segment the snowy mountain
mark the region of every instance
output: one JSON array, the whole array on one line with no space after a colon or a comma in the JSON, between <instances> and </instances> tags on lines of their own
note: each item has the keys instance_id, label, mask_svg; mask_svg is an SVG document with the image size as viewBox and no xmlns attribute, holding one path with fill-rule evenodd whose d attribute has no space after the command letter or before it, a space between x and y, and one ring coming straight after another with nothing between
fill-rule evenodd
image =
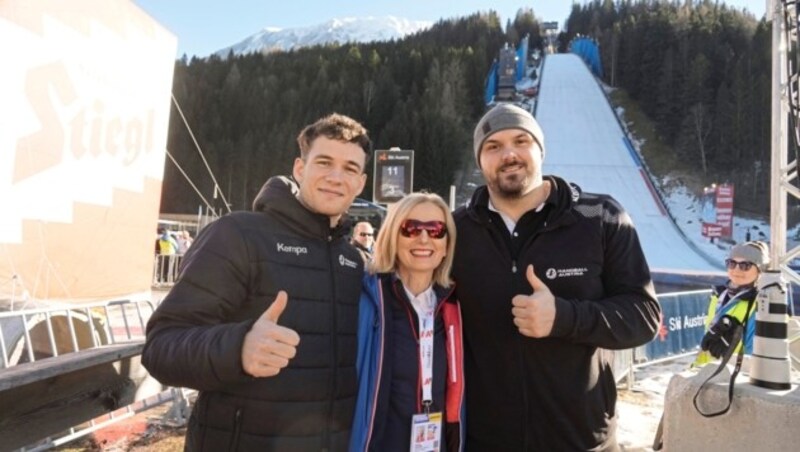
<instances>
[{"instance_id":1,"label":"snowy mountain","mask_svg":"<svg viewBox=\"0 0 800 452\"><path fill-rule=\"evenodd\" d=\"M430 27L433 22L423 21L412 21L391 16L379 17L351 18L333 19L321 24L305 27L282 29L268 27L232 46L219 50L215 54L225 58L231 50L238 55L259 52L285 51L302 47L335 43L384 41L394 39L400 39L406 36Z\"/></svg>"}]
</instances>

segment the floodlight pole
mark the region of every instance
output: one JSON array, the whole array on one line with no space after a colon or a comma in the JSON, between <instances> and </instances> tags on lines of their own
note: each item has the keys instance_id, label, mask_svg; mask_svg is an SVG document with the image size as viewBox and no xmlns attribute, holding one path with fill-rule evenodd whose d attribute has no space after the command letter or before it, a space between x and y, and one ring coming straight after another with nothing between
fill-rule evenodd
<instances>
[{"instance_id":1,"label":"floodlight pole","mask_svg":"<svg viewBox=\"0 0 800 452\"><path fill-rule=\"evenodd\" d=\"M800 246L787 251L787 230L788 194L800 199L800 189L792 184L792 180L797 183L797 162L794 158L789 162L788 147L788 128L789 112L788 105L790 92L788 82L788 38L797 43L797 35L793 34L787 38L784 10L785 6L781 0L767 0L767 14L772 23L772 75L771 98L771 164L770 195L771 203L770 226L771 237L770 244L770 270L779 271L787 278L800 284L800 275L788 267L788 263L800 254Z\"/></svg>"},{"instance_id":2,"label":"floodlight pole","mask_svg":"<svg viewBox=\"0 0 800 452\"><path fill-rule=\"evenodd\" d=\"M772 8L769 12L772 22L772 121L770 133L771 139L771 153L772 157L770 185L770 269L778 270L786 264L784 260L786 253L786 230L787 194L791 192L786 182L797 176L797 161L788 162L787 123L789 118L787 105L788 99L787 70L787 56L786 27L783 17L784 4L779 0L772 0Z\"/></svg>"},{"instance_id":3,"label":"floodlight pole","mask_svg":"<svg viewBox=\"0 0 800 452\"><path fill-rule=\"evenodd\" d=\"M791 388L790 380L791 366L787 339L788 315L786 279L798 276L788 265L799 247L786 253L787 198L790 194L800 199L800 190L790 183L797 179L797 160L788 162L788 143L789 105L792 100L797 107L797 80L794 86L788 84L788 60L789 40L797 47L796 11L784 10L785 4L780 0L772 0L770 12L772 20L772 77L771 100L772 112L771 135L771 237L769 270L765 271L760 280L755 312L755 333L753 341L750 384L770 390L785 390ZM793 30L787 35L786 20L791 20ZM796 146L796 129L791 133ZM792 115L796 115L798 109L793 107ZM795 128L798 122L793 116Z\"/></svg>"}]
</instances>

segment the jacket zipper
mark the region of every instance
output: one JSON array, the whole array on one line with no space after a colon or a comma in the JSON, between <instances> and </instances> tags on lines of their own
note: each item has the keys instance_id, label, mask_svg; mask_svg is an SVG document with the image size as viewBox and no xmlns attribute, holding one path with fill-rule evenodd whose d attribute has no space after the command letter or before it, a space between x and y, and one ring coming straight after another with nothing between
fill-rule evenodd
<instances>
[{"instance_id":1,"label":"jacket zipper","mask_svg":"<svg viewBox=\"0 0 800 452\"><path fill-rule=\"evenodd\" d=\"M331 343L332 347L331 360L330 395L328 406L328 411L325 430L324 429L322 451L330 450L331 444L330 438L333 414L333 406L335 401L337 381L337 365L338 361L337 350L337 327L336 316L337 312L336 277L333 265L330 265L330 271L332 295L331 318ZM332 242L333 237L328 234L328 250L329 260L333 262Z\"/></svg>"},{"instance_id":2,"label":"jacket zipper","mask_svg":"<svg viewBox=\"0 0 800 452\"><path fill-rule=\"evenodd\" d=\"M413 321L414 317L409 306L409 301L403 304L406 311L411 329L416 343L417 343L417 364L418 368L417 389L417 412L422 412L421 396L422 398L421 383L422 372L421 363L421 357L419 353L419 334ZM434 313L434 326L435 324L435 317L439 315L446 301L455 290L451 287L447 295L441 299L442 303L439 303L439 299L437 294L437 306ZM397 288L393 283L392 287L398 300L404 300L408 301L406 296L401 296Z\"/></svg>"},{"instance_id":3,"label":"jacket zipper","mask_svg":"<svg viewBox=\"0 0 800 452\"><path fill-rule=\"evenodd\" d=\"M524 337L519 333L517 342L518 346L519 366L521 381L521 391L524 411L523 416L524 425L529 425L529 396L525 382L527 381L526 373L524 363ZM520 250L520 255L524 255L524 250L528 249L532 246L532 242L540 235L558 228L561 223L560 221L550 221L550 216L555 215L551 211L549 217L543 222L542 227L536 230ZM484 221L478 216L475 210L470 214L477 223L490 231L490 235L497 240L496 233L490 223L492 223L491 219ZM502 237L499 241L501 249L507 252L511 260L511 269L512 275L516 275L518 271L517 260L512 254ZM528 429L524 429L523 441L523 450L527 451L530 446L530 434Z\"/></svg>"},{"instance_id":4,"label":"jacket zipper","mask_svg":"<svg viewBox=\"0 0 800 452\"><path fill-rule=\"evenodd\" d=\"M229 451L234 452L238 450L241 429L241 425L242 409L238 407L234 415L234 423L232 435L230 444Z\"/></svg>"},{"instance_id":5,"label":"jacket zipper","mask_svg":"<svg viewBox=\"0 0 800 452\"><path fill-rule=\"evenodd\" d=\"M417 357L416 358L417 368L418 366L417 374L416 405L416 410L418 413L422 413L421 396L421 386L420 382L422 373L420 356L419 351L419 336L414 320L413 322L414 316L409 307L409 303L406 296L399 293L396 284L391 284L396 298L400 301L406 312L414 339L417 345L416 350Z\"/></svg>"},{"instance_id":6,"label":"jacket zipper","mask_svg":"<svg viewBox=\"0 0 800 452\"><path fill-rule=\"evenodd\" d=\"M528 388L526 384L528 380L524 360L525 337L518 333L518 343L521 383L521 391L524 410L524 425L530 425L531 420L529 419L530 407ZM549 222L545 221L540 229L534 232L520 250L520 255L523 255L525 250L530 249L538 236L554 228L554 227L548 228ZM530 450L530 433L528 429L524 429L523 441L523 450ZM512 273L516 275L519 270L517 260L512 258Z\"/></svg>"},{"instance_id":7,"label":"jacket zipper","mask_svg":"<svg viewBox=\"0 0 800 452\"><path fill-rule=\"evenodd\" d=\"M378 318L380 319L378 324L372 326L379 329L379 344L378 359L376 365L377 369L376 376L376 383L373 395L372 405L370 409L369 421L367 433L367 437L365 443L365 451L369 449L373 431L377 408L377 404L380 391L383 366L384 345L385 325L384 307L383 284L379 276L375 280L376 285Z\"/></svg>"},{"instance_id":8,"label":"jacket zipper","mask_svg":"<svg viewBox=\"0 0 800 452\"><path fill-rule=\"evenodd\" d=\"M518 361L521 380L521 392L524 410L524 423L521 425L530 425L528 417L529 410L528 393L526 383L527 379L524 362L524 336L517 332L518 353L519 357ZM527 452L529 445L529 434L528 429L524 429L524 437L523 450ZM516 259L512 259L511 271L514 276L517 272L517 263Z\"/></svg>"}]
</instances>

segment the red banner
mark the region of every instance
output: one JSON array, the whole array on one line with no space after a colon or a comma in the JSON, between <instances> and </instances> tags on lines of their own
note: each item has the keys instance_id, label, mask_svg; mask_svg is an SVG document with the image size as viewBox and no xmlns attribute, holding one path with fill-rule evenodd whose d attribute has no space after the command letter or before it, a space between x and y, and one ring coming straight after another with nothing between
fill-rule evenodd
<instances>
[{"instance_id":1,"label":"red banner","mask_svg":"<svg viewBox=\"0 0 800 452\"><path fill-rule=\"evenodd\" d=\"M702 233L704 237L731 237L732 233L733 206L734 196L734 188L732 184L724 184L722 185L709 187L705 188L701 199L702 209L701 215Z\"/></svg>"}]
</instances>

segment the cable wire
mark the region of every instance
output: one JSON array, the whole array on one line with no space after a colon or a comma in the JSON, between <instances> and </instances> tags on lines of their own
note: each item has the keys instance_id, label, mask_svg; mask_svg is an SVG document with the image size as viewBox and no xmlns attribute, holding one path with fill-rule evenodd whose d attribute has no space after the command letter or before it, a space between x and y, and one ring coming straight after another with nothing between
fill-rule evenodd
<instances>
[{"instance_id":1,"label":"cable wire","mask_svg":"<svg viewBox=\"0 0 800 452\"><path fill-rule=\"evenodd\" d=\"M208 163L196 139L194 134L185 117L173 93L171 95L172 101L179 113L194 143L196 148L210 175L214 184L215 193L218 192L222 198L226 209L230 214L231 210L230 205L227 200L216 179L213 172ZM172 162L175 162L174 158Z\"/></svg>"},{"instance_id":2,"label":"cable wire","mask_svg":"<svg viewBox=\"0 0 800 452\"><path fill-rule=\"evenodd\" d=\"M209 208L213 210L213 206L209 203L196 186L191 180L187 174L177 162L167 149L166 154L179 171L184 177L197 194L205 204Z\"/></svg>"}]
</instances>

